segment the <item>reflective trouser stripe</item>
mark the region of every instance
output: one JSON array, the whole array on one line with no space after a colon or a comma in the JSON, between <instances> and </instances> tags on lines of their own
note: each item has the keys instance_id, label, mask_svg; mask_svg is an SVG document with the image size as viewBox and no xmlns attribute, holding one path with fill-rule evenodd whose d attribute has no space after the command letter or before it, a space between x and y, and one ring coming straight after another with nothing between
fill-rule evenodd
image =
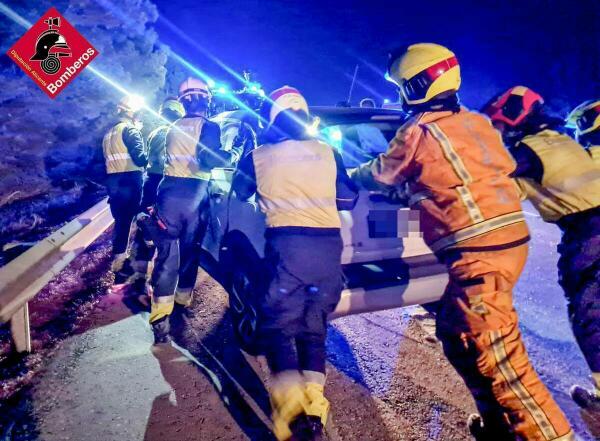
<instances>
[{"instance_id":1,"label":"reflective trouser stripe","mask_svg":"<svg viewBox=\"0 0 600 441\"><path fill-rule=\"evenodd\" d=\"M546 440L556 440L558 435L542 408L538 404L520 380L507 355L501 331L491 331L490 335L493 351L498 368L505 380L508 386L521 402L530 414L544 436Z\"/></svg>"},{"instance_id":2,"label":"reflective trouser stripe","mask_svg":"<svg viewBox=\"0 0 600 441\"><path fill-rule=\"evenodd\" d=\"M184 290L177 289L177 290L174 297L175 304L176 303L183 306L190 306L192 302L192 288Z\"/></svg>"},{"instance_id":3,"label":"reflective trouser stripe","mask_svg":"<svg viewBox=\"0 0 600 441\"><path fill-rule=\"evenodd\" d=\"M461 179L463 185L456 188L458 194L461 200L467 209L469 215L473 222L482 222L484 218L471 193L468 186L473 181L472 177L466 168L462 160L453 147L451 142L439 127L434 122L426 125L430 130L434 138L437 140L441 147L445 157L450 163L457 176Z\"/></svg>"},{"instance_id":4,"label":"reflective trouser stripe","mask_svg":"<svg viewBox=\"0 0 600 441\"><path fill-rule=\"evenodd\" d=\"M520 211L513 213L507 214L496 217L465 228L442 238L431 244L430 248L435 252L480 235L491 231L517 223L525 221L523 213Z\"/></svg>"},{"instance_id":5,"label":"reflective trouser stripe","mask_svg":"<svg viewBox=\"0 0 600 441\"><path fill-rule=\"evenodd\" d=\"M160 297L152 296L152 301L149 322L153 323L171 314L174 307L175 295L170 296L162 296Z\"/></svg>"}]
</instances>

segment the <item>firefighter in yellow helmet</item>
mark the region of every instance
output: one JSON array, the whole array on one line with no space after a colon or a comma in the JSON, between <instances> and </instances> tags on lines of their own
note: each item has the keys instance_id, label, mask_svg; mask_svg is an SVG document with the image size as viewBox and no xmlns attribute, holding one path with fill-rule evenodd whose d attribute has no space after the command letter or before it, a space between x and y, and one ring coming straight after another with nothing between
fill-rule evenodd
<instances>
[{"instance_id":1,"label":"firefighter in yellow helmet","mask_svg":"<svg viewBox=\"0 0 600 441\"><path fill-rule=\"evenodd\" d=\"M457 94L461 83L459 63L454 53L441 45L425 43L398 50L389 57L388 78L400 88L403 108L412 116L397 132L386 153L359 167L351 176L363 187L394 189L407 183L411 206L419 208L424 240L448 269L450 280L436 316L437 335L449 360L462 377L474 396L480 415L473 415L469 423L471 433L479 440L572 440L573 436L569 423L531 366L522 341L512 300L512 291L519 278L527 257L529 236L516 187L509 176L514 171L514 164L496 132L485 117L460 106Z\"/></svg>"},{"instance_id":2,"label":"firefighter in yellow helmet","mask_svg":"<svg viewBox=\"0 0 600 441\"><path fill-rule=\"evenodd\" d=\"M147 163L147 154L141 133L140 111L144 104L142 98L134 95L126 95L119 103L117 107L118 122L106 133L103 139L103 151L106 168L110 210L115 221L114 227L112 253L113 257L112 270L116 275L115 280L116 284L122 283L120 273L128 256L127 252L132 221L139 211L142 194L142 186L144 169Z\"/></svg>"},{"instance_id":3,"label":"firefighter in yellow helmet","mask_svg":"<svg viewBox=\"0 0 600 441\"><path fill-rule=\"evenodd\" d=\"M144 182L144 189L143 194L142 207L149 207L155 204L158 186L163 177L165 162L165 151L167 132L173 123L184 116L185 110L183 106L176 97L168 97L161 105L158 112L161 118L160 125L152 131L148 137L148 165Z\"/></svg>"},{"instance_id":4,"label":"firefighter in yellow helmet","mask_svg":"<svg viewBox=\"0 0 600 441\"><path fill-rule=\"evenodd\" d=\"M600 165L600 100L591 100L583 103L576 107L569 115L567 119L567 124L575 129L575 133L577 141L586 148L596 163Z\"/></svg>"},{"instance_id":5,"label":"firefighter in yellow helmet","mask_svg":"<svg viewBox=\"0 0 600 441\"><path fill-rule=\"evenodd\" d=\"M522 86L515 86L492 101L484 110L490 117L493 123L502 133L504 141L517 163L514 175L523 196L529 199L545 221L558 225L562 233L561 243L558 247L560 257L558 262L559 280L568 301L569 315L575 336L593 374L596 390L589 391L579 386L574 386L571 391L572 398L582 407L600 414L600 167L576 141L561 132L563 121L545 114L542 97L530 89ZM594 124L595 117L588 114L589 122L579 124L579 139L591 132L587 129Z\"/></svg>"},{"instance_id":6,"label":"firefighter in yellow helmet","mask_svg":"<svg viewBox=\"0 0 600 441\"><path fill-rule=\"evenodd\" d=\"M324 395L326 348L326 319L338 303L342 288L340 218L337 210L352 210L358 195L348 177L340 155L330 146L311 137L307 131L309 118L307 102L295 87L285 86L271 93L265 107L265 118L269 124L263 139L267 141L242 159L232 185L237 197L244 200L256 194L260 208L265 213L267 226L265 251L268 285L258 308L257 340L264 351L273 379L270 384L270 394L273 410L274 432L278 440L321 440L329 411L329 402Z\"/></svg>"},{"instance_id":7,"label":"firefighter in yellow helmet","mask_svg":"<svg viewBox=\"0 0 600 441\"><path fill-rule=\"evenodd\" d=\"M166 137L164 175L159 185L154 214L156 228L151 232L157 249L157 255L151 280L152 289L150 322L153 328L156 344L169 342L169 317L176 304L183 307L189 306L198 271L199 245L202 241L201 212L207 201L207 189L213 167L231 165L232 158L239 157L239 152L221 150L220 129L218 125L208 120L207 115L211 99L211 93L206 83L200 79L188 78L180 86L178 99L185 109L185 116L174 123L169 129Z\"/></svg>"}]
</instances>

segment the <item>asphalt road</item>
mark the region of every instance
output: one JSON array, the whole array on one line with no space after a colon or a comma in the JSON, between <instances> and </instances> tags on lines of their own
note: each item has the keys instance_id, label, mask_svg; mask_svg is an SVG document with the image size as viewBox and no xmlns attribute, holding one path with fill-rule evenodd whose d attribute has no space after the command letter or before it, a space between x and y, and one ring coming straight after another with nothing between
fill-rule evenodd
<instances>
[{"instance_id":1,"label":"asphalt road","mask_svg":"<svg viewBox=\"0 0 600 441\"><path fill-rule=\"evenodd\" d=\"M6 439L73 440L174 440L270 440L266 368L263 360L247 356L236 348L226 313L226 294L217 283L203 275L190 318L181 318L173 346L154 349L146 313L128 307L114 294L104 295L93 311L78 324L73 334L60 343L33 382L19 397L18 408L23 414L18 426L4 432ZM463 384L445 360L438 345L431 341L430 320L420 307L366 314L338 319L331 324L328 339L329 353L327 394L332 402L332 417L327 429L331 440L369 440L452 441L469 440L465 422L474 405ZM526 343L536 368L564 409L582 440L594 440L585 419L566 394L572 383L589 383L586 365L575 344L569 327L563 295L556 282L556 246L559 236L558 230L544 223L526 206L533 239L529 263L514 295Z\"/></svg>"}]
</instances>

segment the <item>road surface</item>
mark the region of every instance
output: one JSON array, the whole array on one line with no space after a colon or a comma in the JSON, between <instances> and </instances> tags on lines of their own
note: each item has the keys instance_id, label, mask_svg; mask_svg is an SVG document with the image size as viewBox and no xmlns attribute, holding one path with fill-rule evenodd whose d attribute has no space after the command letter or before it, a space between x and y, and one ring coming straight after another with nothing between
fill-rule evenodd
<instances>
[{"instance_id":1,"label":"road surface","mask_svg":"<svg viewBox=\"0 0 600 441\"><path fill-rule=\"evenodd\" d=\"M268 419L269 409L265 361L247 356L236 347L226 313L226 294L216 282L204 274L190 317L180 317L173 346L153 348L151 332L147 324L147 313L126 305L118 295L104 294L53 350L41 350L48 358L37 362L36 375L2 408L10 410L8 418L0 418L5 440L174 440L272 440ZM474 405L462 382L445 360L439 346L431 337L430 317L420 307L341 318L331 324L328 337L329 356L327 394L332 402L332 417L327 429L331 440L357 440L456 441L469 440L465 422ZM576 382L589 384L587 368L574 342L567 319L565 302L556 281L556 244L559 238L558 229L543 223L527 206L528 217L533 239L529 263L514 295L526 343L536 368L569 417L581 440L594 440L592 422L579 412L567 395L568 388Z\"/></svg>"}]
</instances>

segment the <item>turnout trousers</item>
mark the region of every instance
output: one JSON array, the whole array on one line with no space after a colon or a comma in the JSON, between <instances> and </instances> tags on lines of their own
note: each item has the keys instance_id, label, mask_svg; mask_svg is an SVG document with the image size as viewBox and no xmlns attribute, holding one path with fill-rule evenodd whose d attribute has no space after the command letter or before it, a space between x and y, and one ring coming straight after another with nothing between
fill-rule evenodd
<instances>
[{"instance_id":1,"label":"turnout trousers","mask_svg":"<svg viewBox=\"0 0 600 441\"><path fill-rule=\"evenodd\" d=\"M142 195L142 186L143 176L141 171L133 171L129 172L108 174L107 183L110 210L115 221L114 226L112 251L114 255L122 254L127 252L132 221L139 211Z\"/></svg>"},{"instance_id":2,"label":"turnout trousers","mask_svg":"<svg viewBox=\"0 0 600 441\"><path fill-rule=\"evenodd\" d=\"M338 229L325 232L315 228L312 234L293 233L276 229L267 230L265 252L267 283L259 303L257 334L273 377L270 394L273 411L272 417L275 436L279 441L291 438L290 423L301 414L319 418L322 425L326 425L329 409L329 402L324 395L326 348L327 316L336 308L343 287L341 266L342 240Z\"/></svg>"},{"instance_id":3,"label":"turnout trousers","mask_svg":"<svg viewBox=\"0 0 600 441\"><path fill-rule=\"evenodd\" d=\"M498 434L498 440L540 441L557 440L574 440L569 423L532 367L521 338L516 311L513 306L512 291L524 267L528 252L527 243L503 250L479 252L450 252L442 257L448 268L450 280L442 299L437 319L437 333L448 359L462 377L473 395L484 423L489 433Z\"/></svg>"},{"instance_id":4,"label":"turnout trousers","mask_svg":"<svg viewBox=\"0 0 600 441\"><path fill-rule=\"evenodd\" d=\"M327 317L335 308L339 300L342 288L341 256L342 242L339 233L331 235L310 235L279 233L274 230L268 230L265 251L265 261L270 282L259 308L259 330L260 340L265 343L265 353L270 369L274 373L291 370L325 373L325 348Z\"/></svg>"},{"instance_id":5,"label":"turnout trousers","mask_svg":"<svg viewBox=\"0 0 600 441\"><path fill-rule=\"evenodd\" d=\"M172 312L175 302L184 306L190 306L192 292L197 276L201 242L204 230L201 226L200 216L207 200L207 189L208 181L198 179L165 177L159 186L156 207L156 215L160 228L154 229L155 233L153 239L157 252L151 279L151 284L153 289L150 322L152 323L168 315Z\"/></svg>"},{"instance_id":6,"label":"turnout trousers","mask_svg":"<svg viewBox=\"0 0 600 441\"><path fill-rule=\"evenodd\" d=\"M584 356L593 374L596 387L600 391L600 209L568 216L558 223L563 232L561 243L557 246L560 257L558 263L559 282L565 293L568 303L569 316L574 334Z\"/></svg>"}]
</instances>

